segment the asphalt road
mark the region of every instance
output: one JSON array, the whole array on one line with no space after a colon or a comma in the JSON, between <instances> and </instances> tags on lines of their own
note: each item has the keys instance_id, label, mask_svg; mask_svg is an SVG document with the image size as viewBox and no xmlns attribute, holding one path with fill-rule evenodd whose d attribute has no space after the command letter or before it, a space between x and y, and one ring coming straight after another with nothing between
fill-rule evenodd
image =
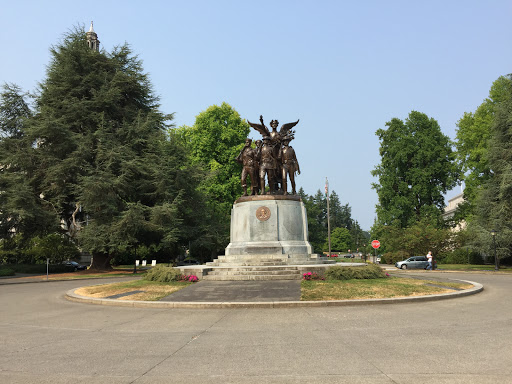
<instances>
[{"instance_id":1,"label":"asphalt road","mask_svg":"<svg viewBox=\"0 0 512 384\"><path fill-rule=\"evenodd\" d=\"M444 273L431 272L430 275L471 280L484 284L484 292L472 296L432 302L361 306L260 309L161 309L100 306L70 302L64 299L66 290L100 281L67 281L29 284L0 285L0 383L255 383L512 383L512 275Z\"/></svg>"}]
</instances>

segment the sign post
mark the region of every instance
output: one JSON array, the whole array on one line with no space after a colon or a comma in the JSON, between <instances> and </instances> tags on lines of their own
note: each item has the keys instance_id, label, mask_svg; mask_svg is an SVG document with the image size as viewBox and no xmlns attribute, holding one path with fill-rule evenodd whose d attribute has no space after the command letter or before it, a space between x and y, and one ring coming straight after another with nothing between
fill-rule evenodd
<instances>
[{"instance_id":1,"label":"sign post","mask_svg":"<svg viewBox=\"0 0 512 384\"><path fill-rule=\"evenodd\" d=\"M371 244L374 249L374 262L375 262L377 255L377 250L380 246L380 241L378 240L373 240Z\"/></svg>"}]
</instances>

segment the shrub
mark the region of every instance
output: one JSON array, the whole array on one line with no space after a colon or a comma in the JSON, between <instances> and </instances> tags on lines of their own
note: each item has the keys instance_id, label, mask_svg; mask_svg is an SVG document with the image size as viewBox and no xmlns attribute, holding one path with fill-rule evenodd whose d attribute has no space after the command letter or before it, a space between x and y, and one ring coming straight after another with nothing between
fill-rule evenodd
<instances>
[{"instance_id":1,"label":"shrub","mask_svg":"<svg viewBox=\"0 0 512 384\"><path fill-rule=\"evenodd\" d=\"M46 264L46 260L49 259L53 263L58 263L68 259L74 259L80 255L78 248L64 235L53 233L42 237L35 237L31 239L29 248L24 251L26 255L30 256L31 260L37 264Z\"/></svg>"},{"instance_id":2,"label":"shrub","mask_svg":"<svg viewBox=\"0 0 512 384\"><path fill-rule=\"evenodd\" d=\"M178 281L183 280L183 276L180 270L172 267L168 267L161 265L157 265L147 272L143 279L145 280L152 281L165 282Z\"/></svg>"},{"instance_id":3,"label":"shrub","mask_svg":"<svg viewBox=\"0 0 512 384\"><path fill-rule=\"evenodd\" d=\"M14 276L15 274L15 273L14 269L10 268L6 268L2 267L1 269L0 267L0 276Z\"/></svg>"},{"instance_id":4,"label":"shrub","mask_svg":"<svg viewBox=\"0 0 512 384\"><path fill-rule=\"evenodd\" d=\"M0 276L3 269L11 269L14 273L33 274L46 274L47 270L47 264L8 264L0 267ZM48 269L48 273L57 273L72 272L74 269L67 266L63 264L49 264Z\"/></svg>"},{"instance_id":5,"label":"shrub","mask_svg":"<svg viewBox=\"0 0 512 384\"><path fill-rule=\"evenodd\" d=\"M199 280L197 276L193 275L182 275L180 281L197 282Z\"/></svg>"},{"instance_id":6,"label":"shrub","mask_svg":"<svg viewBox=\"0 0 512 384\"><path fill-rule=\"evenodd\" d=\"M404 260L410 257L409 253L405 251L399 251L395 252L389 252L382 255L381 259L381 263L384 264L395 264L396 262Z\"/></svg>"},{"instance_id":7,"label":"shrub","mask_svg":"<svg viewBox=\"0 0 512 384\"><path fill-rule=\"evenodd\" d=\"M372 264L362 267L353 267L333 266L326 270L325 276L327 279L336 280L363 279L371 279L382 278L386 277L385 272L378 266L374 264Z\"/></svg>"},{"instance_id":8,"label":"shrub","mask_svg":"<svg viewBox=\"0 0 512 384\"><path fill-rule=\"evenodd\" d=\"M303 274L303 279L306 280L324 280L324 277L321 276L314 272L307 272Z\"/></svg>"},{"instance_id":9,"label":"shrub","mask_svg":"<svg viewBox=\"0 0 512 384\"><path fill-rule=\"evenodd\" d=\"M445 253L439 256L438 260L444 263L449 264L483 264L483 259L479 253L475 251L471 251L467 249L462 248L458 248L451 252Z\"/></svg>"}]
</instances>

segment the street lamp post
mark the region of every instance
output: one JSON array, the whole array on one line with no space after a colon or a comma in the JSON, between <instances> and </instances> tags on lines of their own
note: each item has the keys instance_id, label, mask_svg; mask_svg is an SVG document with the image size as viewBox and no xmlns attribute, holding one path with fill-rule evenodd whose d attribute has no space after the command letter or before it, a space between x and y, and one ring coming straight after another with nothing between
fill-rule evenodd
<instances>
[{"instance_id":1,"label":"street lamp post","mask_svg":"<svg viewBox=\"0 0 512 384\"><path fill-rule=\"evenodd\" d=\"M498 271L499 267L498 266L498 261L496 251L496 243L495 239L496 239L497 232L494 228L490 233L491 233L493 240L494 255L495 263L495 271Z\"/></svg>"}]
</instances>

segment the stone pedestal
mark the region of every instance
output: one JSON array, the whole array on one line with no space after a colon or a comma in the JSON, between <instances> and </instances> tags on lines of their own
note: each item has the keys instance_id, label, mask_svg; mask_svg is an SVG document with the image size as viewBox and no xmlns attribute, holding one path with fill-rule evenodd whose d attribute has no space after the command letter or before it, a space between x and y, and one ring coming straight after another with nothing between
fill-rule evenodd
<instances>
[{"instance_id":1,"label":"stone pedestal","mask_svg":"<svg viewBox=\"0 0 512 384\"><path fill-rule=\"evenodd\" d=\"M278 280L301 279L303 273L312 272L323 274L326 268L336 262L320 255L312 254L312 247L308 240L308 230L306 209L299 196L270 195L241 197L234 203L231 216L231 225L230 242L226 249L225 256L221 256L203 266L185 267L180 267L185 273L194 274L202 279L211 280Z\"/></svg>"},{"instance_id":2,"label":"stone pedestal","mask_svg":"<svg viewBox=\"0 0 512 384\"><path fill-rule=\"evenodd\" d=\"M226 249L226 256L238 256L237 259L241 259L244 254L252 258L257 255L266 258L298 257L311 256L313 250L308 238L307 216L305 207L299 196L269 195L241 197L234 203L231 216L231 224L230 243Z\"/></svg>"}]
</instances>

